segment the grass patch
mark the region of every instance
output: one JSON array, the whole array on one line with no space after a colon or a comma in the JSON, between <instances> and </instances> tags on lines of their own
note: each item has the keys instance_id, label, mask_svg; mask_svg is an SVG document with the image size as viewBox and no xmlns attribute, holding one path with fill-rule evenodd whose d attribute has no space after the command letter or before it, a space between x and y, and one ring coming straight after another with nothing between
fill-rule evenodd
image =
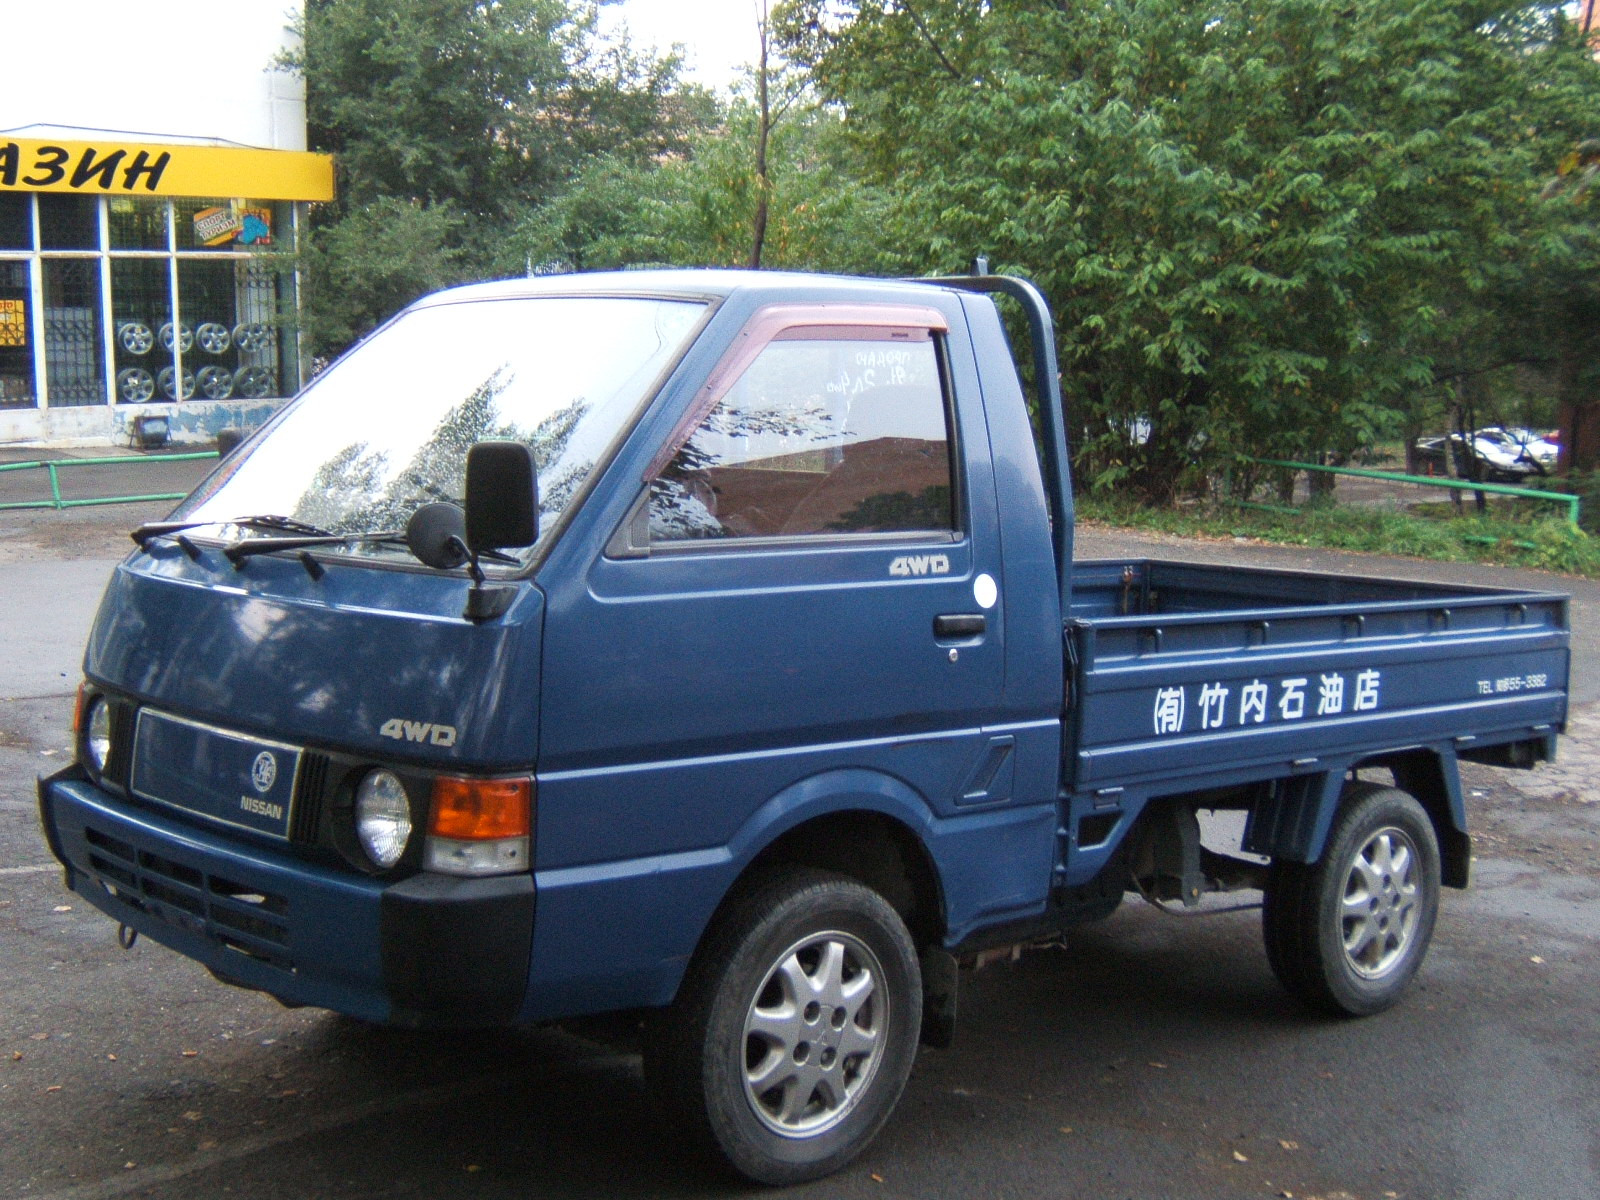
<instances>
[{"instance_id":1,"label":"grass patch","mask_svg":"<svg viewBox=\"0 0 1600 1200\"><path fill-rule=\"evenodd\" d=\"M1078 497L1078 518L1115 526L1159 532L1181 537L1250 538L1281 544L1455 561L1526 567L1600 579L1600 540L1572 527L1564 518L1546 516L1517 518L1499 514L1431 519L1387 510L1321 506L1275 511L1229 505L1200 505L1169 509L1148 508L1120 499L1087 495Z\"/></svg>"}]
</instances>

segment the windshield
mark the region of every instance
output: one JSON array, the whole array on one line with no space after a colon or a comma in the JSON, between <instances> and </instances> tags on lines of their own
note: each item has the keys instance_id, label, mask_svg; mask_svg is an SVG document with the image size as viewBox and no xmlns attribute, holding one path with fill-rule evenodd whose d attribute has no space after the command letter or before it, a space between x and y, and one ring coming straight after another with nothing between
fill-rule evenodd
<instances>
[{"instance_id":1,"label":"windshield","mask_svg":"<svg viewBox=\"0 0 1600 1200\"><path fill-rule=\"evenodd\" d=\"M477 441L510 439L531 445L538 469L541 538L554 523L690 335L705 309L702 303L632 298L538 297L435 304L404 315L313 381L263 441L173 515L187 522L230 524L247 516L274 513L338 535L401 530L417 507L435 500L462 501L467 449ZM368 542L338 552L378 558L407 557L403 547Z\"/></svg>"}]
</instances>

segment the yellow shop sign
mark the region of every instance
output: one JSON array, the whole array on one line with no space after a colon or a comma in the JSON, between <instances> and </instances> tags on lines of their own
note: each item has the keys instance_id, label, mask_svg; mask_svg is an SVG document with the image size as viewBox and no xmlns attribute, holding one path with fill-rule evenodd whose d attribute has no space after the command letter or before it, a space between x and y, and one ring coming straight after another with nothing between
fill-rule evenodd
<instances>
[{"instance_id":1,"label":"yellow shop sign","mask_svg":"<svg viewBox=\"0 0 1600 1200\"><path fill-rule=\"evenodd\" d=\"M16 139L0 141L0 191L49 192L138 196L243 197L266 200L330 200L333 196L332 157L322 154L195 145L95 141L91 142Z\"/></svg>"}]
</instances>

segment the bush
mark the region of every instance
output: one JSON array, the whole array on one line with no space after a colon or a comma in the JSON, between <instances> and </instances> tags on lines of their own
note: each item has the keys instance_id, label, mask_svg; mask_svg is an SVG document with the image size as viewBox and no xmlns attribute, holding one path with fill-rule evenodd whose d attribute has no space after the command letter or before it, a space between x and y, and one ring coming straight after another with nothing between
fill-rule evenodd
<instances>
[{"instance_id":1,"label":"bush","mask_svg":"<svg viewBox=\"0 0 1600 1200\"><path fill-rule=\"evenodd\" d=\"M1201 505L1179 508L1150 508L1125 499L1088 495L1078 497L1079 519L1194 538L1251 538L1275 543L1446 561L1478 562L1534 568L1600 579L1600 541L1560 517L1536 515L1521 517L1495 515L1432 519L1382 510L1313 507L1296 510L1266 509L1237 505Z\"/></svg>"}]
</instances>

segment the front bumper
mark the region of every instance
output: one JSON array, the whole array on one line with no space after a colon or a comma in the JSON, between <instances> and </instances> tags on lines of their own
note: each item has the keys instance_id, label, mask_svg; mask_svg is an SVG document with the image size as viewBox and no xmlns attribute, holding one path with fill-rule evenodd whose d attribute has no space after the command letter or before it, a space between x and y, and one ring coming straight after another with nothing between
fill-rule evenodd
<instances>
[{"instance_id":1,"label":"front bumper","mask_svg":"<svg viewBox=\"0 0 1600 1200\"><path fill-rule=\"evenodd\" d=\"M395 883L362 877L123 806L73 768L38 782L41 822L52 850L66 868L66 886L122 924L207 966L226 981L269 993L288 1003L323 1007L375 1022L413 1026L498 1026L513 1022L527 988L535 906L533 879L527 874L471 880L423 873Z\"/></svg>"}]
</instances>

